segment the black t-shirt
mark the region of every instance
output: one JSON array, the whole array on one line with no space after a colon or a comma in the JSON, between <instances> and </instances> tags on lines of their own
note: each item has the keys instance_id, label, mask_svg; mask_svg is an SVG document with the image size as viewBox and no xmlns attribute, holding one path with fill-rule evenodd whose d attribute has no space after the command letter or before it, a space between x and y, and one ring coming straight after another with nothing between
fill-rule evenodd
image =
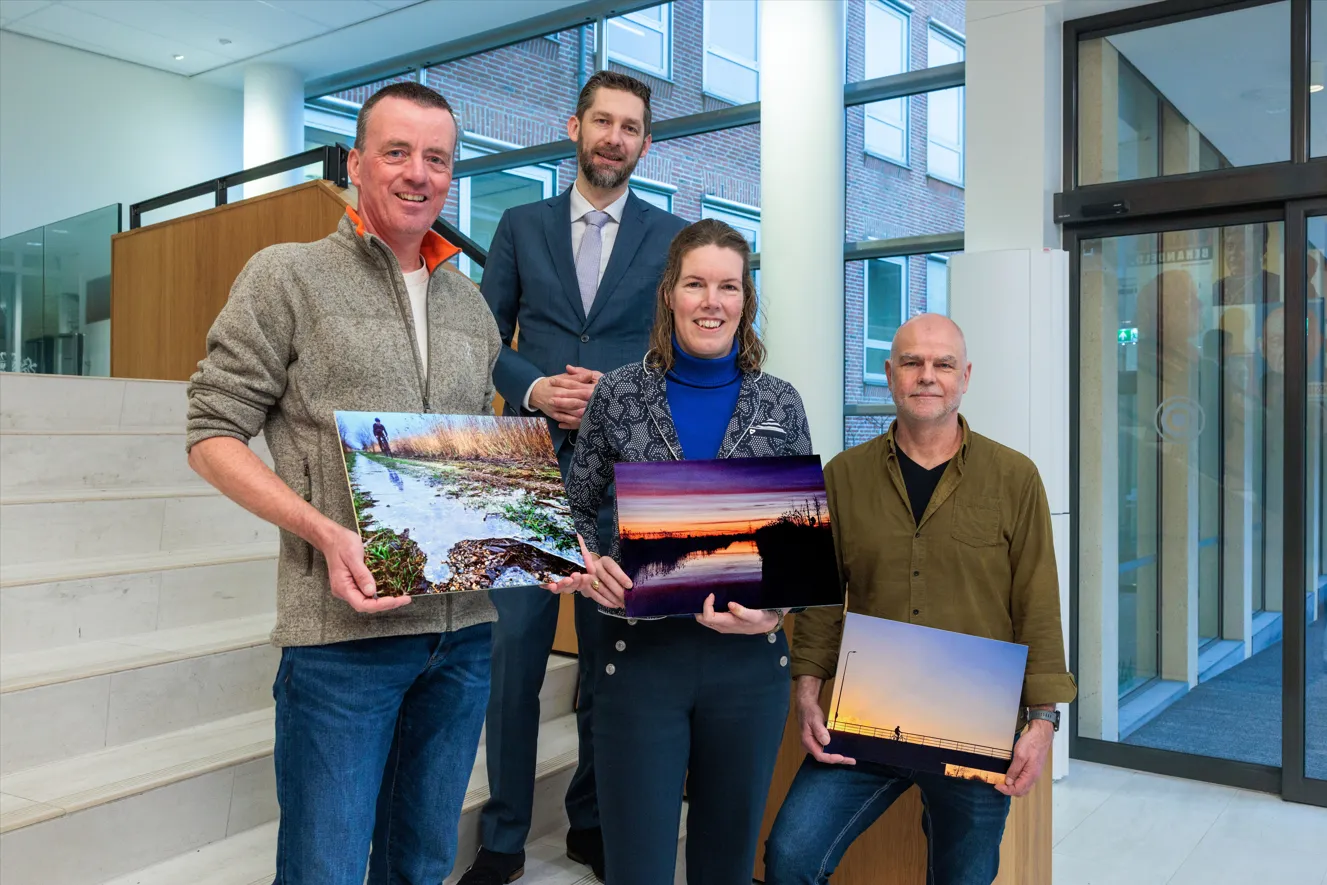
<instances>
[{"instance_id":1,"label":"black t-shirt","mask_svg":"<svg viewBox=\"0 0 1327 885\"><path fill-rule=\"evenodd\" d=\"M914 462L901 448L896 446L901 470L910 503L912 507L915 522L919 524L938 484L949 462L944 462L929 470Z\"/></svg>"}]
</instances>

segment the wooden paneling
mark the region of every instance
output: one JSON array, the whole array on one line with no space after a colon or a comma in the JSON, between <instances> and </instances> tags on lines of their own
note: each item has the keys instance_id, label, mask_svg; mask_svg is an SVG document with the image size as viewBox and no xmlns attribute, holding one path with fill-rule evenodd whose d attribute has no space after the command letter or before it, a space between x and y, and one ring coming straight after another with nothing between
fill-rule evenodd
<instances>
[{"instance_id":1,"label":"wooden paneling","mask_svg":"<svg viewBox=\"0 0 1327 885\"><path fill-rule=\"evenodd\" d=\"M831 881L832 885L924 885L927 845L921 826L921 799L915 787L898 799L891 808L850 847ZM1000 873L994 885L1051 885L1051 784L1049 766L1030 795L1013 802L1001 848ZM768 800L757 855L755 878L764 882L763 846L782 802L805 755L800 743L795 708L790 710ZM833 686L832 680L822 690L822 708L827 709ZM790 640L795 628L795 614L784 620Z\"/></svg>"},{"instance_id":2,"label":"wooden paneling","mask_svg":"<svg viewBox=\"0 0 1327 885\"><path fill-rule=\"evenodd\" d=\"M559 613L553 647L553 651L566 654L574 655L578 654L578 642L574 620L574 608L575 594L563 594L560 599Z\"/></svg>"},{"instance_id":3,"label":"wooden paneling","mask_svg":"<svg viewBox=\"0 0 1327 885\"><path fill-rule=\"evenodd\" d=\"M315 181L181 218L118 234L112 239L111 374L116 377L185 381L190 377L205 354L206 334L226 300L236 276L256 251L281 242L311 242L331 234L344 213L349 195L326 181Z\"/></svg>"}]
</instances>

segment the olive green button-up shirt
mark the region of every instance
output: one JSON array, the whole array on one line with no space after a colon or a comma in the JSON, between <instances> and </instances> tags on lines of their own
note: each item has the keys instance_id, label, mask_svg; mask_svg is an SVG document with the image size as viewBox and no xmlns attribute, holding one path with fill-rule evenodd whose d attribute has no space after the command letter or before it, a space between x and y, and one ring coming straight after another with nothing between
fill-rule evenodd
<instances>
[{"instance_id":1,"label":"olive green button-up shirt","mask_svg":"<svg viewBox=\"0 0 1327 885\"><path fill-rule=\"evenodd\" d=\"M971 431L960 416L963 438L960 450L947 466L919 523L915 521L899 462L893 426L886 434L839 454L826 465L825 475L840 576L845 585L847 611L1027 645L1029 649L1021 704L1031 706L1073 701L1077 686L1066 668L1050 512L1041 477L1028 457ZM812 608L797 615L791 660L793 676L810 675L829 680L835 674L843 627L841 608Z\"/></svg>"}]
</instances>

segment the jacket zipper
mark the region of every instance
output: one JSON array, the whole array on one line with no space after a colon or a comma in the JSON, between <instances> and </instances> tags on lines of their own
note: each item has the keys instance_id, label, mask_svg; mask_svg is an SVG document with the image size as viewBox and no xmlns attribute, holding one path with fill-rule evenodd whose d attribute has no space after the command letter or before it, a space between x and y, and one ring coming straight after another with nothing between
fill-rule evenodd
<instances>
[{"instance_id":1,"label":"jacket zipper","mask_svg":"<svg viewBox=\"0 0 1327 885\"><path fill-rule=\"evenodd\" d=\"M408 291L403 294L398 287L396 277L400 275L391 273L393 263L395 255L387 262L387 266L398 308L398 313L401 318L407 334L407 338L411 338L411 330L410 321L402 310L403 300L402 295L404 294L404 310L413 311ZM416 358L416 370L421 386L421 397L424 413L430 412L429 389L427 373L423 369L423 356L418 351L418 338L417 333L410 343ZM426 319L427 315L427 281L426 283ZM425 341L427 346L428 337L426 329ZM395 265L399 272L399 261ZM387 249L384 243L381 249Z\"/></svg>"}]
</instances>

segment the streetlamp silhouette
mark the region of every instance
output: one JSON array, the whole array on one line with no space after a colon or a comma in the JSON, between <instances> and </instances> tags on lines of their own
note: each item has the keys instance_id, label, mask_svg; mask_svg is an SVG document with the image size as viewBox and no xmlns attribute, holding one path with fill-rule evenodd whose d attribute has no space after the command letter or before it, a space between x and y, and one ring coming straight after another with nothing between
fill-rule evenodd
<instances>
[{"instance_id":1,"label":"streetlamp silhouette","mask_svg":"<svg viewBox=\"0 0 1327 885\"><path fill-rule=\"evenodd\" d=\"M841 711L841 704L843 692L846 685L846 678L851 656L857 651L855 649L848 651L845 657L843 675L839 687L839 693L838 700L835 705L835 711L833 719L836 722Z\"/></svg>"}]
</instances>

